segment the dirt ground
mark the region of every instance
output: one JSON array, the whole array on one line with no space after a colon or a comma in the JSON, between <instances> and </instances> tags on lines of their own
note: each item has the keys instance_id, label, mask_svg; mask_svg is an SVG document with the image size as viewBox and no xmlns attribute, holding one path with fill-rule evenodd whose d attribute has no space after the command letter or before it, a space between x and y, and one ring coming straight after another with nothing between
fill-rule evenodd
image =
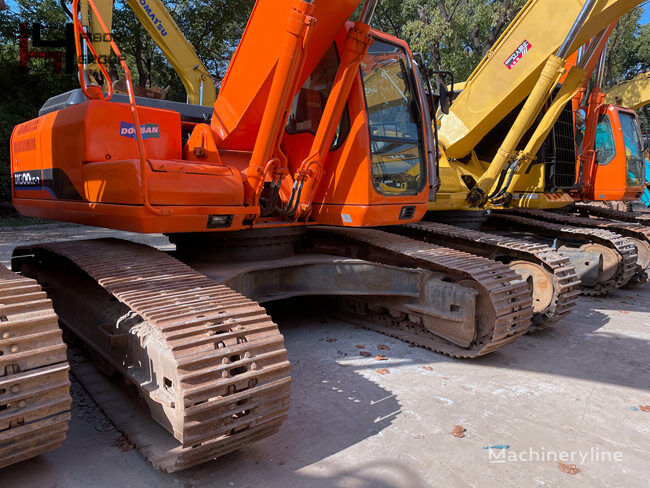
<instances>
[{"instance_id":1,"label":"dirt ground","mask_svg":"<svg viewBox=\"0 0 650 488\"><path fill-rule=\"evenodd\" d=\"M650 285L636 290L620 290L606 298L582 298L576 312L550 330L527 336L489 356L473 360L453 360L331 318L325 309L292 301L276 307L275 318L284 334L293 370L292 405L289 418L277 435L204 465L173 476L156 471L136 450L123 450L126 442L73 377L74 408L68 439L61 449L0 471L0 487L69 488L183 487L362 487L366 488L429 487L649 487L650 474L650 415L638 407L650 405ZM74 238L120 236L165 248L169 244L163 236L141 236L73 225L49 224L19 228L0 228L0 262L7 264L14 246L25 243ZM382 344L387 362L359 356L358 344L373 352ZM557 459L576 464L580 472L572 476L559 469ZM466 429L462 439L449 434L457 424ZM383 367L389 374L377 373Z\"/></svg>"}]
</instances>

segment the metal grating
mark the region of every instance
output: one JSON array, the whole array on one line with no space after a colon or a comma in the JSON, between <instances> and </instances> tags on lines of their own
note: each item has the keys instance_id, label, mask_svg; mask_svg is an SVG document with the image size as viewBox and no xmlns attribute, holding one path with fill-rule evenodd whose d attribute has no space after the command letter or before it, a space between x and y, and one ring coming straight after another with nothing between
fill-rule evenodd
<instances>
[{"instance_id":1,"label":"metal grating","mask_svg":"<svg viewBox=\"0 0 650 488\"><path fill-rule=\"evenodd\" d=\"M546 172L545 191L569 190L574 186L576 179L576 162L575 135L571 102L569 102L561 113L550 134L546 142L545 160Z\"/></svg>"}]
</instances>

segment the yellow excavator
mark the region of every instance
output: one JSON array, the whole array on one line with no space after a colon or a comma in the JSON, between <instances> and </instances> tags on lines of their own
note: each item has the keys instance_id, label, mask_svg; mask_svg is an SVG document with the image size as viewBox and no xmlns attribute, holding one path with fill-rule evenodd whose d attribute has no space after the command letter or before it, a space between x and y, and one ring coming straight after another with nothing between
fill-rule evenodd
<instances>
[{"instance_id":1,"label":"yellow excavator","mask_svg":"<svg viewBox=\"0 0 650 488\"><path fill-rule=\"evenodd\" d=\"M645 280L646 261L639 263L635 244L608 229L581 227L574 223L543 220L534 215L535 209L560 208L574 203L568 192L576 182L576 150L571 100L587 80L591 69L601 55L603 44L617 19L640 2L598 1L531 0L527 2L467 80L446 113L440 111L437 118L440 147L440 186L425 218L427 229L404 226L396 232L484 255L508 264L526 279L533 295L535 311L534 322L544 328L565 314L565 303L575 303L574 278L567 270L575 268L584 294L602 294L628 283ZM567 66L568 57L580 49L583 53L577 63Z\"/></svg>"}]
</instances>

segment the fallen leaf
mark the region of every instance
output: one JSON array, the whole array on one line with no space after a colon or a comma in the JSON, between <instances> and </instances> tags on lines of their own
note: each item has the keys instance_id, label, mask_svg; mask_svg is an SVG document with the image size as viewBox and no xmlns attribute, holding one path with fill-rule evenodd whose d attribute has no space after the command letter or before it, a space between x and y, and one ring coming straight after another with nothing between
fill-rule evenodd
<instances>
[{"instance_id":1,"label":"fallen leaf","mask_svg":"<svg viewBox=\"0 0 650 488\"><path fill-rule=\"evenodd\" d=\"M465 433L466 429L460 425L455 425L450 433L452 435L456 437L461 438L465 437L464 431Z\"/></svg>"},{"instance_id":2,"label":"fallen leaf","mask_svg":"<svg viewBox=\"0 0 650 488\"><path fill-rule=\"evenodd\" d=\"M424 436L422 435L416 434L412 436L414 437L412 438L417 439L424 439Z\"/></svg>"},{"instance_id":3,"label":"fallen leaf","mask_svg":"<svg viewBox=\"0 0 650 488\"><path fill-rule=\"evenodd\" d=\"M360 351L360 356L367 357L371 356L372 354L370 352L366 351Z\"/></svg>"},{"instance_id":4,"label":"fallen leaf","mask_svg":"<svg viewBox=\"0 0 650 488\"><path fill-rule=\"evenodd\" d=\"M356 345L354 346L358 349L365 349L365 345Z\"/></svg>"},{"instance_id":5,"label":"fallen leaf","mask_svg":"<svg viewBox=\"0 0 650 488\"><path fill-rule=\"evenodd\" d=\"M125 452L134 449L135 446L125 437L122 435L117 438L116 438L112 444L112 447L119 447L121 451Z\"/></svg>"},{"instance_id":6,"label":"fallen leaf","mask_svg":"<svg viewBox=\"0 0 650 488\"><path fill-rule=\"evenodd\" d=\"M569 465L564 463L560 461L559 460L557 464L560 471L561 471L570 475L574 475L579 474L581 470L574 464Z\"/></svg>"},{"instance_id":7,"label":"fallen leaf","mask_svg":"<svg viewBox=\"0 0 650 488\"><path fill-rule=\"evenodd\" d=\"M620 310L619 312L623 314L627 314L629 313L628 311Z\"/></svg>"},{"instance_id":8,"label":"fallen leaf","mask_svg":"<svg viewBox=\"0 0 650 488\"><path fill-rule=\"evenodd\" d=\"M391 374L390 373L390 371L386 368L383 368L376 370L376 372L381 375Z\"/></svg>"},{"instance_id":9,"label":"fallen leaf","mask_svg":"<svg viewBox=\"0 0 650 488\"><path fill-rule=\"evenodd\" d=\"M421 369L428 371L433 371L433 367L429 366L420 366Z\"/></svg>"},{"instance_id":10,"label":"fallen leaf","mask_svg":"<svg viewBox=\"0 0 650 488\"><path fill-rule=\"evenodd\" d=\"M330 337L326 338L326 341L330 343L336 342L338 340L335 338L328 338Z\"/></svg>"},{"instance_id":11,"label":"fallen leaf","mask_svg":"<svg viewBox=\"0 0 650 488\"><path fill-rule=\"evenodd\" d=\"M639 409L644 412L650 412L650 405L647 405L643 406L639 406Z\"/></svg>"},{"instance_id":12,"label":"fallen leaf","mask_svg":"<svg viewBox=\"0 0 650 488\"><path fill-rule=\"evenodd\" d=\"M381 344L377 346L378 350L390 350L389 346L382 344Z\"/></svg>"},{"instance_id":13,"label":"fallen leaf","mask_svg":"<svg viewBox=\"0 0 650 488\"><path fill-rule=\"evenodd\" d=\"M381 355L376 355L374 359L380 361L387 360L389 359L385 356Z\"/></svg>"},{"instance_id":14,"label":"fallen leaf","mask_svg":"<svg viewBox=\"0 0 650 488\"><path fill-rule=\"evenodd\" d=\"M442 377L443 380L449 380L449 377Z\"/></svg>"}]
</instances>

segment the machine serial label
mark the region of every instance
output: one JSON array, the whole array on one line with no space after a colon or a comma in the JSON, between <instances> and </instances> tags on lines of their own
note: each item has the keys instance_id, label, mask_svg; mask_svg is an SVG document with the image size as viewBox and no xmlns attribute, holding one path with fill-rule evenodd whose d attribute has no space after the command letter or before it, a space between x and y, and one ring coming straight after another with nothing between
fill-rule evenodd
<instances>
[{"instance_id":1,"label":"machine serial label","mask_svg":"<svg viewBox=\"0 0 650 488\"><path fill-rule=\"evenodd\" d=\"M15 130L15 135L21 135L30 132L36 131L40 124L41 119L36 119L19 125Z\"/></svg>"},{"instance_id":2,"label":"machine serial label","mask_svg":"<svg viewBox=\"0 0 650 488\"><path fill-rule=\"evenodd\" d=\"M159 128L158 124L141 124L140 127L142 138L144 140L152 138L159 138ZM120 126L120 135L126 137L136 140L135 125L127 122L121 121Z\"/></svg>"},{"instance_id":3,"label":"machine serial label","mask_svg":"<svg viewBox=\"0 0 650 488\"><path fill-rule=\"evenodd\" d=\"M33 137L26 139L21 139L14 142L12 148L14 153L27 152L36 150L36 139Z\"/></svg>"},{"instance_id":4,"label":"machine serial label","mask_svg":"<svg viewBox=\"0 0 650 488\"><path fill-rule=\"evenodd\" d=\"M519 46L508 58L504 63L510 71L517 63L533 46L525 39Z\"/></svg>"},{"instance_id":5,"label":"machine serial label","mask_svg":"<svg viewBox=\"0 0 650 488\"><path fill-rule=\"evenodd\" d=\"M31 170L29 171L23 171L14 173L14 188L42 188L42 175L41 170Z\"/></svg>"}]
</instances>

